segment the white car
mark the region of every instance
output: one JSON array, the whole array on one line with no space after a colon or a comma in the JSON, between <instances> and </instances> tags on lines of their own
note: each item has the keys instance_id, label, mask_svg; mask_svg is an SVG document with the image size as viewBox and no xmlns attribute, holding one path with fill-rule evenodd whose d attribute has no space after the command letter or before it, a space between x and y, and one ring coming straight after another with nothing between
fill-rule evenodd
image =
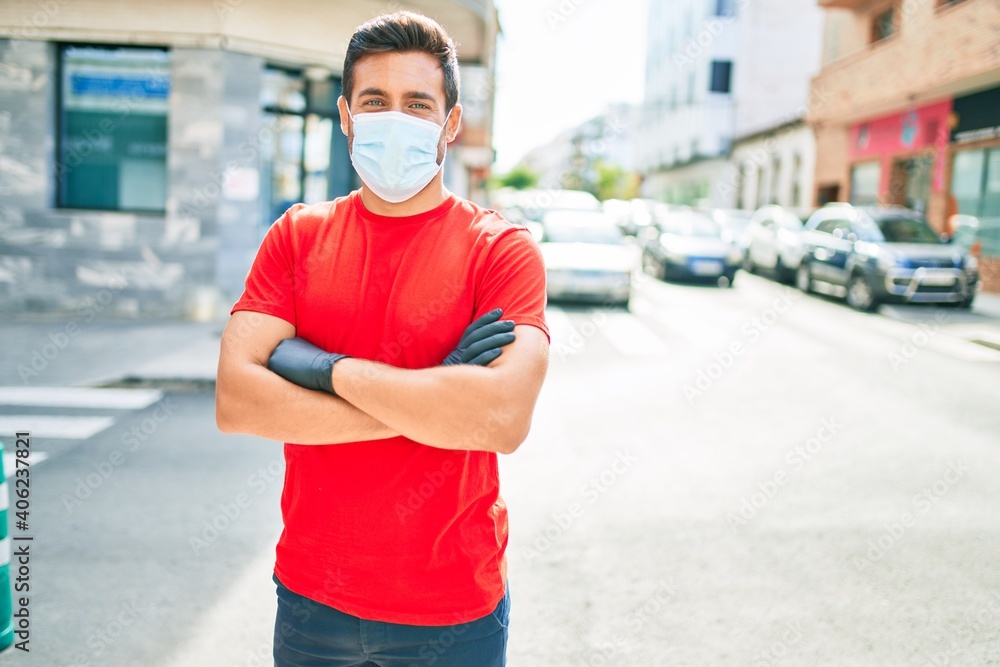
<instances>
[{"instance_id":1,"label":"white car","mask_svg":"<svg viewBox=\"0 0 1000 667\"><path fill-rule=\"evenodd\" d=\"M763 271L772 274L779 280L789 284L793 282L802 257L801 235L804 222L794 213L778 205L768 205L757 210L746 229L744 237L745 253L744 269L752 273Z\"/></svg>"},{"instance_id":2,"label":"white car","mask_svg":"<svg viewBox=\"0 0 1000 667\"><path fill-rule=\"evenodd\" d=\"M553 211L545 215L542 221L542 240L540 245L546 267L548 299L553 300L567 299L592 301L628 306L630 300L632 277L637 264L636 248L625 243L624 237L612 218L600 212L574 211Z\"/></svg>"}]
</instances>

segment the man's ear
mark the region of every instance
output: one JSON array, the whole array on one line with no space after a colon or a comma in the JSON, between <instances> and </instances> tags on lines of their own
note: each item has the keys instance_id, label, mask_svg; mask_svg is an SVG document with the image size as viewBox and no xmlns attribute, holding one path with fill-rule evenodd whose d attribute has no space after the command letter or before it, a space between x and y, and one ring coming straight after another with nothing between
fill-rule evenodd
<instances>
[{"instance_id":1,"label":"man's ear","mask_svg":"<svg viewBox=\"0 0 1000 667\"><path fill-rule=\"evenodd\" d=\"M455 140L458 134L461 120L462 110L462 105L457 103L452 109L449 116L445 133L446 142L450 143Z\"/></svg>"},{"instance_id":2,"label":"man's ear","mask_svg":"<svg viewBox=\"0 0 1000 667\"><path fill-rule=\"evenodd\" d=\"M339 96L337 101L340 117L340 124L342 132L345 136L349 136L349 118L348 114L349 108L346 99L342 96Z\"/></svg>"}]
</instances>

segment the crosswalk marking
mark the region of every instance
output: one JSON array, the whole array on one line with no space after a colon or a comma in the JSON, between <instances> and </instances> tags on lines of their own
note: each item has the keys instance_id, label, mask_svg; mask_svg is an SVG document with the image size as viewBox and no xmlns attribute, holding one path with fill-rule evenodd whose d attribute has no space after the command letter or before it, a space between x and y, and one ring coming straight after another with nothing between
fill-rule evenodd
<instances>
[{"instance_id":1,"label":"crosswalk marking","mask_svg":"<svg viewBox=\"0 0 1000 667\"><path fill-rule=\"evenodd\" d=\"M554 351L561 355L581 353L584 346L576 343L580 340L579 334L574 327L572 321L567 313L558 307L549 307L546 311L546 321L549 328L551 339L551 344Z\"/></svg>"},{"instance_id":2,"label":"crosswalk marking","mask_svg":"<svg viewBox=\"0 0 1000 667\"><path fill-rule=\"evenodd\" d=\"M157 390L141 389L51 387L31 387L1 386L0 391L0 405L31 407L57 407L131 410L144 408L162 399L162 392Z\"/></svg>"},{"instance_id":3,"label":"crosswalk marking","mask_svg":"<svg viewBox=\"0 0 1000 667\"><path fill-rule=\"evenodd\" d=\"M633 315L626 313L608 313L607 318L600 330L616 349L623 354L631 356L662 355L669 352L669 346L652 330Z\"/></svg>"},{"instance_id":4,"label":"crosswalk marking","mask_svg":"<svg viewBox=\"0 0 1000 667\"><path fill-rule=\"evenodd\" d=\"M29 432L33 438L84 439L88 438L111 426L115 422L114 418L105 416L73 416L51 415L1 415L0 420L0 435L12 436L19 432Z\"/></svg>"},{"instance_id":5,"label":"crosswalk marking","mask_svg":"<svg viewBox=\"0 0 1000 667\"><path fill-rule=\"evenodd\" d=\"M15 476L16 470L16 455L10 451L4 451L2 459L3 470L5 477L10 478ZM26 459L29 467L48 459L48 454L44 452L32 452ZM3 498L2 502L7 502L7 498Z\"/></svg>"},{"instance_id":6,"label":"crosswalk marking","mask_svg":"<svg viewBox=\"0 0 1000 667\"><path fill-rule=\"evenodd\" d=\"M652 319L667 328L670 334L685 343L685 347L691 347L709 353L728 346L731 341L721 331L719 327L698 317L693 316L690 311L686 311L681 321L657 304L643 299L633 299L632 308L635 314L641 317Z\"/></svg>"}]
</instances>

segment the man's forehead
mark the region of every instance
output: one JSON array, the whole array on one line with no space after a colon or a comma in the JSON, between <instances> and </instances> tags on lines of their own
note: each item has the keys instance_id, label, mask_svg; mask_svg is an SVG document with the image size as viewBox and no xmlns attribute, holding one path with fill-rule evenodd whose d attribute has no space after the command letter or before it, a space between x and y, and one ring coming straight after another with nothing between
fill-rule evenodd
<instances>
[{"instance_id":1,"label":"man's forehead","mask_svg":"<svg viewBox=\"0 0 1000 667\"><path fill-rule=\"evenodd\" d=\"M363 91L380 90L387 94L400 95L411 93L419 93L433 96L441 101L445 100L444 81L444 73L438 60L429 54L415 51L387 52L364 55L356 62L354 74L354 89L359 96Z\"/></svg>"}]
</instances>

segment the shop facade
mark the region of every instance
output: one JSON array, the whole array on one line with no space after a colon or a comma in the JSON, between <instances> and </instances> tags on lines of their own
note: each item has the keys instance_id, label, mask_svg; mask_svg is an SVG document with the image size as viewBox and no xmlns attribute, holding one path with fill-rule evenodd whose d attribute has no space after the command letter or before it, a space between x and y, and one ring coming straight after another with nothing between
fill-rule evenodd
<instances>
[{"instance_id":1,"label":"shop facade","mask_svg":"<svg viewBox=\"0 0 1000 667\"><path fill-rule=\"evenodd\" d=\"M976 218L976 244L981 255L980 268L985 290L1000 292L1000 86L955 98L951 123L950 170L950 212Z\"/></svg>"},{"instance_id":2,"label":"shop facade","mask_svg":"<svg viewBox=\"0 0 1000 667\"><path fill-rule=\"evenodd\" d=\"M888 205L901 206L915 210L934 220L940 219L946 205L946 167L949 139L949 121L952 105L951 99L853 124L849 132L849 156L848 201L860 205Z\"/></svg>"},{"instance_id":3,"label":"shop facade","mask_svg":"<svg viewBox=\"0 0 1000 667\"><path fill-rule=\"evenodd\" d=\"M360 185L350 161L336 103L341 91L342 52L353 29L374 14L366 2L343 2L319 7L300 3L221 6L185 0L171 0L141 12L120 12L108 4L94 11L71 3L53 4L53 13L36 16L29 1L11 0L0 13L0 312L46 311L115 313L120 315L217 317L237 298L263 235L276 218L294 202L318 202L344 195ZM497 21L491 3L426 2L415 8L440 19L459 43L464 125L460 139L449 147L445 185L459 194L475 197L492 164L492 60ZM294 18L306 9L318 13L315 26Z\"/></svg>"}]
</instances>

